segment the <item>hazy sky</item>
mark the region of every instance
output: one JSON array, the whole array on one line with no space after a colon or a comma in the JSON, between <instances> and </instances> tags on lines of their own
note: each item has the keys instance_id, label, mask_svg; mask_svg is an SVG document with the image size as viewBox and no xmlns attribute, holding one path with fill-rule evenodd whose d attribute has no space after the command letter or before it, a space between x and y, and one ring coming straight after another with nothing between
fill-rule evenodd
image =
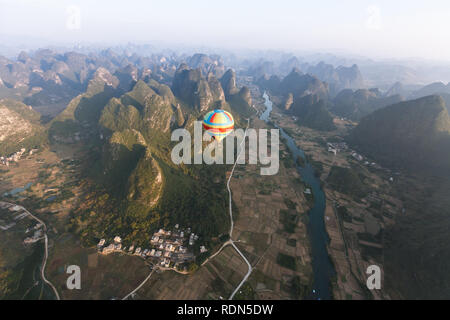
<instances>
[{"instance_id":1,"label":"hazy sky","mask_svg":"<svg viewBox=\"0 0 450 320\"><path fill-rule=\"evenodd\" d=\"M450 0L397 0L393 1L337 0L270 0L159 0L120 0L0 0L0 35L30 36L56 42L107 42L112 43L164 41L168 43L231 48L249 48L324 51L338 50L373 57L390 57L397 58L412 57L438 59L450 61Z\"/></svg>"}]
</instances>

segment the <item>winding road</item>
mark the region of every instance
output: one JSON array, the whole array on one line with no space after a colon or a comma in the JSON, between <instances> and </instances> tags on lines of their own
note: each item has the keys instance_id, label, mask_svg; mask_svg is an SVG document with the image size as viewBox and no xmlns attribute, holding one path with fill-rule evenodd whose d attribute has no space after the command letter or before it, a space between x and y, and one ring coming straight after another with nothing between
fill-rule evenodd
<instances>
[{"instance_id":1,"label":"winding road","mask_svg":"<svg viewBox=\"0 0 450 320\"><path fill-rule=\"evenodd\" d=\"M156 269L157 268L153 268L149 275L144 279L142 283L131 292L125 296L122 300L126 300L131 296L137 292L150 278Z\"/></svg>"},{"instance_id":2,"label":"winding road","mask_svg":"<svg viewBox=\"0 0 450 320\"><path fill-rule=\"evenodd\" d=\"M233 176L234 170L241 154L245 148L246 147L242 148L243 143L245 147L245 138L247 135L247 130L250 123L250 119L247 119L247 128L245 129L245 133L240 146L239 146L241 150L239 152L234 163L233 168L229 177L228 176L227 186L229 199L230 215L231 224L230 227L230 239L229 241L233 247L236 251L242 258L247 263L248 269L247 273L244 278L234 290L229 299L229 300L233 300L234 295L235 295L249 277L253 270L252 266L243 253L239 249L234 242L235 242L232 237L233 235L234 222L233 219L233 207L231 194L230 181Z\"/></svg>"},{"instance_id":3,"label":"winding road","mask_svg":"<svg viewBox=\"0 0 450 320\"><path fill-rule=\"evenodd\" d=\"M233 292L229 298L231 301L235 295L248 278L250 275L253 269L250 263L244 255L235 244L235 242L240 242L232 240L232 235L234 227L233 215L232 210L232 194L230 186L230 182L233 176L235 168L243 150L242 146L245 142L245 139L247 135L247 131L249 124L250 119L247 119L247 126L245 132L244 137L241 142L239 154L237 156L229 177L227 181L227 188L229 196L229 207L230 223L229 240L224 243L217 251L203 262L202 266L211 260L223 250L226 246L231 245L233 247L246 263L248 267L248 271L242 280Z\"/></svg>"},{"instance_id":4,"label":"winding road","mask_svg":"<svg viewBox=\"0 0 450 320\"><path fill-rule=\"evenodd\" d=\"M226 243L224 245L218 252L227 244L230 243L233 247L247 264L248 268L248 272L247 273L239 284L230 296L229 300L232 300L234 296L249 277L253 269L251 265L247 259L235 244L235 242L232 238L232 234L234 226L233 216L232 209L232 194L230 186L230 182L234 172L235 168L243 150L246 149L242 147L243 143L245 146L245 139L247 135L247 131L249 124L250 119L247 119L247 127L245 131L244 137L240 145L240 151L236 158L236 160L234 164L231 172L227 182L227 188L229 195L229 211L231 224L230 225L230 230L229 234L230 240ZM245 155L245 150L244 153Z\"/></svg>"},{"instance_id":5,"label":"winding road","mask_svg":"<svg viewBox=\"0 0 450 320\"><path fill-rule=\"evenodd\" d=\"M28 215L34 219L39 223L43 225L44 232L45 248L44 253L44 257L41 268L41 276L43 281L53 289L51 290L53 290L57 300L60 300L60 297L56 288L45 276L45 269L48 257L48 244L47 227L45 223L41 220L32 214L25 208L22 206L15 204L7 202L5 202L13 206L17 206L23 209Z\"/></svg>"}]
</instances>

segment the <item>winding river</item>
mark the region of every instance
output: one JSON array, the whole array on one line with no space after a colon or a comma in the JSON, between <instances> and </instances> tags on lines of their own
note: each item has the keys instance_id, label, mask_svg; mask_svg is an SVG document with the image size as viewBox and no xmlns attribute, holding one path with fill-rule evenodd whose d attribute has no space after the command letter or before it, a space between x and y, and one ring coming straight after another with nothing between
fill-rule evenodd
<instances>
[{"instance_id":1,"label":"winding river","mask_svg":"<svg viewBox=\"0 0 450 320\"><path fill-rule=\"evenodd\" d=\"M303 167L296 165L303 181L310 185L314 196L314 204L312 208L308 213L309 219L307 226L311 244L312 258L312 266L314 277L312 292L308 298L321 300L332 299L330 284L331 284L331 278L335 276L335 271L328 254L327 247L329 240L325 227L324 221L325 205L326 201L324 192L321 188L320 181L314 174L314 168L308 162L303 151L297 147L293 139L281 128L275 125L280 131L282 137L286 139L287 146L291 152L294 158L294 163L297 163L296 159L300 155L305 161L305 166ZM266 110L261 114L260 119L266 122L270 121L270 114L272 110L272 104L266 92L264 94Z\"/></svg>"}]
</instances>

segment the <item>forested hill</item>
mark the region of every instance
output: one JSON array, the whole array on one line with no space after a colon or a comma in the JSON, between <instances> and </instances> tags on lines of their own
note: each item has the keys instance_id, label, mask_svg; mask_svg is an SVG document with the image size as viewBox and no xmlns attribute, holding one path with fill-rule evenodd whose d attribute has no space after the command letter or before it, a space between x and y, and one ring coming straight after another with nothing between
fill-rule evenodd
<instances>
[{"instance_id":1,"label":"forested hill","mask_svg":"<svg viewBox=\"0 0 450 320\"><path fill-rule=\"evenodd\" d=\"M175 143L170 140L171 133L174 129L182 127L192 130L193 121L202 119L207 112L218 107L232 111L238 127L240 118L251 115L251 96L248 89L235 87L235 73L230 71L225 74L229 84L225 94L220 81L211 73L205 76L198 70L182 64L174 76L172 87L151 79L138 79L130 91L124 93L119 79L107 72L93 79L86 92L75 98L52 124L53 136L73 135L73 131L92 132L92 136L84 140L90 145L90 155L92 162L87 171L87 176L96 188L87 198L95 203L91 209L72 221L72 226L80 231L84 245L93 245L101 238L121 234L126 243L146 244L150 240L151 230L163 227L173 227L176 223L190 228L202 238L202 242L208 247L213 247L212 241L218 241L218 236L227 232L229 221L225 213L227 204L225 178L228 165L175 165L171 160L170 153Z\"/></svg>"},{"instance_id":2,"label":"forested hill","mask_svg":"<svg viewBox=\"0 0 450 320\"><path fill-rule=\"evenodd\" d=\"M378 161L389 166L408 169L420 169L442 175L442 170L450 173L450 119L444 101L441 96L433 95L418 99L398 103L376 111L363 118L359 124L351 133L348 140L364 153L371 156Z\"/></svg>"},{"instance_id":3,"label":"forested hill","mask_svg":"<svg viewBox=\"0 0 450 320\"><path fill-rule=\"evenodd\" d=\"M38 147L47 142L47 136L45 128L40 124L40 114L22 102L10 99L0 99L0 156L5 156L18 151L22 148L29 149L36 147Z\"/></svg>"}]
</instances>

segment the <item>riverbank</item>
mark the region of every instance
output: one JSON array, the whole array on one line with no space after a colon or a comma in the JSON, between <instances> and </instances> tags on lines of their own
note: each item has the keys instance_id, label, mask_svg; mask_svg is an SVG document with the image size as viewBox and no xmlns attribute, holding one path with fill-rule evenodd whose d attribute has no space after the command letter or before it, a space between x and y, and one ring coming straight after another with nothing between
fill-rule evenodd
<instances>
[{"instance_id":1,"label":"riverbank","mask_svg":"<svg viewBox=\"0 0 450 320\"><path fill-rule=\"evenodd\" d=\"M351 125L344 120L335 119L336 131L322 132L304 127L299 127L291 117L287 116L280 110L275 109L274 116L275 121L278 125L288 128L295 140L295 145L299 147L306 153L308 161L313 164L317 171L326 199L324 220L326 232L330 240L326 247L332 262L336 269L336 275L332 279L332 290L334 299L390 299L386 291L368 290L366 286L367 275L366 270L368 266L374 264L379 266L383 270L384 264L383 260L384 248L383 229L394 224L394 217L402 211L403 204L395 195L393 188L394 184L389 181L389 171L371 166L369 162L360 161L352 156L351 148L341 150L335 154L328 150L327 142L342 142ZM365 189L359 195L354 193L350 185L354 182ZM333 168L339 168L338 172L342 176L329 177Z\"/></svg>"},{"instance_id":2,"label":"riverbank","mask_svg":"<svg viewBox=\"0 0 450 320\"><path fill-rule=\"evenodd\" d=\"M321 183L315 172L315 168L311 165L302 149L298 147L295 141L283 128L279 121L273 120L274 124L280 129L281 136L285 139L286 146L290 150L296 167L300 174L302 180L309 186L313 196L313 205L308 214L309 219L307 224L308 232L311 242L312 264L314 279L311 293L308 298L315 299L332 299L331 286L331 282L335 275L335 271L328 254L327 247L329 240L325 227L324 221L325 203L325 195L321 187ZM268 121L270 120L270 113L274 106L266 92L264 94L265 103L267 110L262 114L261 119ZM299 156L303 159L301 162L304 166L299 166L297 159Z\"/></svg>"}]
</instances>

